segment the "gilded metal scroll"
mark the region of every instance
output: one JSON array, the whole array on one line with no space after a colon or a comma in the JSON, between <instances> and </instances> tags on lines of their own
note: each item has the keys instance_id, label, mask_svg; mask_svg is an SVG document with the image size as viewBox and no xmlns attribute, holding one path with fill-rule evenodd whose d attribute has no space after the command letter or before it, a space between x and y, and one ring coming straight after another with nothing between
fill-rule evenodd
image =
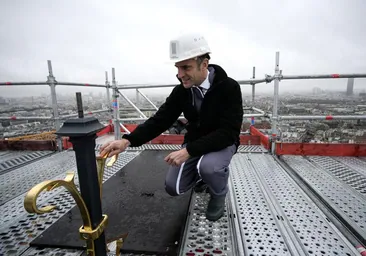
<instances>
[{"instance_id":1,"label":"gilded metal scroll","mask_svg":"<svg viewBox=\"0 0 366 256\"><path fill-rule=\"evenodd\" d=\"M79 229L80 238L86 241L87 249L87 255L95 256L94 240L96 240L103 232L108 224L108 216L102 214L103 218L97 227L93 230L89 212L83 199L74 182L75 172L68 171L64 180L47 180L40 183L31 188L26 195L24 201L24 207L28 213L44 214L53 211L57 206L49 205L38 208L37 205L37 199L40 193L44 191L50 191L61 186L68 190L74 199L80 211L83 223L83 224ZM105 165L107 158L106 156L96 156L97 164L98 179L100 188L100 196L102 196L102 187ZM116 242L116 256L123 244L124 239L128 236L125 234L107 243ZM107 164L108 167L113 166L118 157L116 154Z\"/></svg>"}]
</instances>

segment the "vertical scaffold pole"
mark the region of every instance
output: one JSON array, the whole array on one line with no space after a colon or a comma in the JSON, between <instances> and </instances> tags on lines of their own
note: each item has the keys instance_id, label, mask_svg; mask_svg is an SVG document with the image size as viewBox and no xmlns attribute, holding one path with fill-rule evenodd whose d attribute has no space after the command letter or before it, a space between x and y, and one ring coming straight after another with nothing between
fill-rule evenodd
<instances>
[{"instance_id":1,"label":"vertical scaffold pole","mask_svg":"<svg viewBox=\"0 0 366 256\"><path fill-rule=\"evenodd\" d=\"M119 122L119 106L118 99L119 95L117 90L118 90L115 78L115 70L116 69L112 68L112 80L113 98L113 117L115 140L121 139L121 135Z\"/></svg>"},{"instance_id":2,"label":"vertical scaffold pole","mask_svg":"<svg viewBox=\"0 0 366 256\"><path fill-rule=\"evenodd\" d=\"M136 106L138 107L140 104L140 94L137 88L136 91Z\"/></svg>"},{"instance_id":3,"label":"vertical scaffold pole","mask_svg":"<svg viewBox=\"0 0 366 256\"><path fill-rule=\"evenodd\" d=\"M255 83L253 83L252 86L252 104L254 107L255 95ZM253 77L251 78L255 79L255 67L253 67Z\"/></svg>"},{"instance_id":4,"label":"vertical scaffold pole","mask_svg":"<svg viewBox=\"0 0 366 256\"><path fill-rule=\"evenodd\" d=\"M274 101L273 105L272 124L272 146L271 148L272 154L275 154L275 145L277 138L277 133L278 113L278 108L279 88L280 71L279 66L279 52L276 52L275 66L275 70L274 89Z\"/></svg>"},{"instance_id":5,"label":"vertical scaffold pole","mask_svg":"<svg viewBox=\"0 0 366 256\"><path fill-rule=\"evenodd\" d=\"M110 85L110 84L108 80L108 73L109 72L105 71L105 75L106 79L105 83L106 87L107 103L107 107L110 112L109 111L109 116L111 113L111 109L112 111L111 105L110 90L109 91Z\"/></svg>"},{"instance_id":6,"label":"vertical scaffold pole","mask_svg":"<svg viewBox=\"0 0 366 256\"><path fill-rule=\"evenodd\" d=\"M48 67L49 75L47 78L47 83L49 84L51 91L52 107L53 111L54 123L55 129L56 131L60 129L60 122L58 108L56 92L55 85L56 87L56 81L54 76L53 75L52 64L50 60L48 60ZM61 136L57 135L57 140L56 138L57 143L58 151L62 151L62 140Z\"/></svg>"}]
</instances>

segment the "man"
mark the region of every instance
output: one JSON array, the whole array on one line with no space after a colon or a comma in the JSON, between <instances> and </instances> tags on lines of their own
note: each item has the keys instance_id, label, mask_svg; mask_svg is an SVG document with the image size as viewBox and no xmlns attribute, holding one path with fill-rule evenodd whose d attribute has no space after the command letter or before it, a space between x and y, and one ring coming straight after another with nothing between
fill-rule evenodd
<instances>
[{"instance_id":1,"label":"man","mask_svg":"<svg viewBox=\"0 0 366 256\"><path fill-rule=\"evenodd\" d=\"M188 122L186 126L186 132L182 149L169 154L164 160L170 165L165 182L165 186L167 193L173 196L179 195L194 187L196 192L203 192L207 187L211 196L207 207L206 216L208 220L215 221L221 218L225 209L225 198L228 191L229 164L239 145L239 138L243 117L242 98L240 86L236 81L227 76L226 72L218 65L209 64L210 56L210 50L204 37L197 34L190 34L181 36L170 42L170 56L178 71L177 77L180 82L173 90L156 113L145 122L137 127L132 133L123 135L121 140L114 141L101 146L101 155L109 154L111 156L120 153L130 146L132 147L139 146L153 139L171 127L181 114L183 112Z\"/></svg>"}]
</instances>

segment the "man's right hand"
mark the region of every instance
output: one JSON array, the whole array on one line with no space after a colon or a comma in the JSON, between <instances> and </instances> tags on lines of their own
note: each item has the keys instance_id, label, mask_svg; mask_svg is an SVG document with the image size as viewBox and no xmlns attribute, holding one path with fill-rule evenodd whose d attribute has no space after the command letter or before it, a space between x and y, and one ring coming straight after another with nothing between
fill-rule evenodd
<instances>
[{"instance_id":1,"label":"man's right hand","mask_svg":"<svg viewBox=\"0 0 366 256\"><path fill-rule=\"evenodd\" d=\"M99 151L101 156L103 156L107 155L108 157L112 157L112 156L120 153L124 151L130 144L130 142L126 139L120 139L122 140L117 140L106 143L103 145L102 146Z\"/></svg>"}]
</instances>

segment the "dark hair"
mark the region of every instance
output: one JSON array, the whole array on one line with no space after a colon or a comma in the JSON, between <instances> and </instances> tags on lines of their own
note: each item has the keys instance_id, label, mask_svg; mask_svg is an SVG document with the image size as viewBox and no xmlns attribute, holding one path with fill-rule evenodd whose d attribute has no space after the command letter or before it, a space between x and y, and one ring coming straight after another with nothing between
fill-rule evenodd
<instances>
[{"instance_id":1,"label":"dark hair","mask_svg":"<svg viewBox=\"0 0 366 256\"><path fill-rule=\"evenodd\" d=\"M207 53L198 57L197 58L197 64L199 68L200 66L204 60L205 59L211 60L210 59L210 55Z\"/></svg>"}]
</instances>

